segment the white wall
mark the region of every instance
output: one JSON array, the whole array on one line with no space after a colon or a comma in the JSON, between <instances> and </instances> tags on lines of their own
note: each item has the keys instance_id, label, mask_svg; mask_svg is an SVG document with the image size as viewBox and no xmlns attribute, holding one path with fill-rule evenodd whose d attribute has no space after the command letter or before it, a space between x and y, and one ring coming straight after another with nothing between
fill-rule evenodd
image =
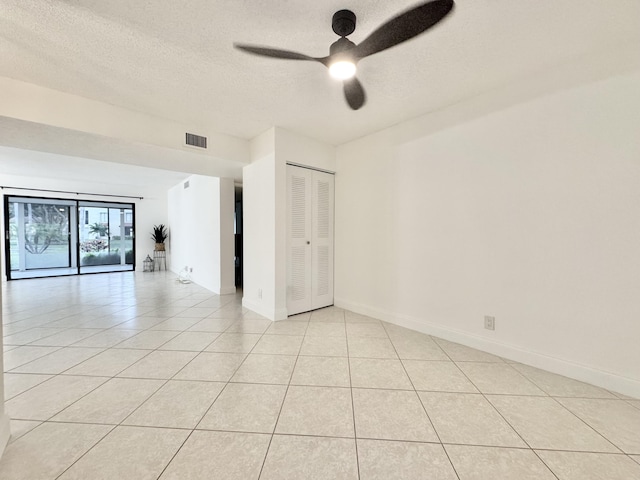
<instances>
[{"instance_id":1,"label":"white wall","mask_svg":"<svg viewBox=\"0 0 640 480\"><path fill-rule=\"evenodd\" d=\"M401 125L338 148L336 191L336 302L341 306L640 397L640 322L640 247L640 90L640 73L616 77L538 98L455 126L425 129L423 136L416 133L414 125ZM483 330L483 315L496 316L496 332ZM447 117L447 111L430 115L430 126Z\"/></svg>"},{"instance_id":2,"label":"white wall","mask_svg":"<svg viewBox=\"0 0 640 480\"><path fill-rule=\"evenodd\" d=\"M273 128L252 140L251 145L251 164L243 168L243 246L243 305L248 308L273 320L280 320L287 317L286 299L286 163L293 163L331 171L335 170L335 147L317 141L279 128Z\"/></svg>"},{"instance_id":3,"label":"white wall","mask_svg":"<svg viewBox=\"0 0 640 480\"><path fill-rule=\"evenodd\" d=\"M192 281L218 294L235 293L233 224L234 212L234 203L233 180L194 175L170 189L168 193L168 219L169 239L168 246L169 268L177 274L187 266ZM184 186L188 180L188 189Z\"/></svg>"},{"instance_id":4,"label":"white wall","mask_svg":"<svg viewBox=\"0 0 640 480\"><path fill-rule=\"evenodd\" d=\"M286 300L281 291L280 280L276 280L278 267L276 263L276 228L277 202L276 198L277 170L275 150L275 129L271 129L251 140L251 164L243 168L243 306L273 320L286 318Z\"/></svg>"}]
</instances>

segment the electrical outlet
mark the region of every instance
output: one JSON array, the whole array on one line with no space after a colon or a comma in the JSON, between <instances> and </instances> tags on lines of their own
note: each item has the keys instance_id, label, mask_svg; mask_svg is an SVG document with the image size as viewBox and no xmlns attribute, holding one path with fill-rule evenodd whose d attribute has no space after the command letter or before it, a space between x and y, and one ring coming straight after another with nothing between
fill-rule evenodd
<instances>
[{"instance_id":1,"label":"electrical outlet","mask_svg":"<svg viewBox=\"0 0 640 480\"><path fill-rule=\"evenodd\" d=\"M258 290L258 299L262 299L262 290L260 287Z\"/></svg>"},{"instance_id":2,"label":"electrical outlet","mask_svg":"<svg viewBox=\"0 0 640 480\"><path fill-rule=\"evenodd\" d=\"M485 316L484 319L484 328L490 330L495 330L495 317L491 316Z\"/></svg>"}]
</instances>

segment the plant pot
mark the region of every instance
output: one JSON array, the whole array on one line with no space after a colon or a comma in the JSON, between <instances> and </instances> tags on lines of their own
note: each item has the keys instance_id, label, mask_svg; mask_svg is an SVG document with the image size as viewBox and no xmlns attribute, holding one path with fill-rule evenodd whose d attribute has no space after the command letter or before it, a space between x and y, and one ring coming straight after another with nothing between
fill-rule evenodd
<instances>
[{"instance_id":1,"label":"plant pot","mask_svg":"<svg viewBox=\"0 0 640 480\"><path fill-rule=\"evenodd\" d=\"M165 251L165 244L163 243L156 243L155 246L155 251Z\"/></svg>"}]
</instances>

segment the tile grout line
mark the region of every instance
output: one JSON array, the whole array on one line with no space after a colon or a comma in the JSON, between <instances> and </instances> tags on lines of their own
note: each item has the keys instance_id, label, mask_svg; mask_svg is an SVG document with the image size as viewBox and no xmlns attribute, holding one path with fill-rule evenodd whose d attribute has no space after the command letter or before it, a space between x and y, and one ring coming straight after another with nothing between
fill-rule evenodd
<instances>
[{"instance_id":1,"label":"tile grout line","mask_svg":"<svg viewBox=\"0 0 640 480\"><path fill-rule=\"evenodd\" d=\"M279 409L267 447L265 451L263 460L258 475L258 480L262 477L264 469L275 434L287 397L291 383L299 357L299 353L302 347L302 344L304 340L304 335L303 340L300 344L294 363L293 367L289 376L289 380ZM256 346L265 334L264 332L260 339L256 343L252 349ZM307 328L308 330L308 323Z\"/></svg>"},{"instance_id":2,"label":"tile grout line","mask_svg":"<svg viewBox=\"0 0 640 480\"><path fill-rule=\"evenodd\" d=\"M383 322L383 328L389 340L392 345L404 372L407 377L413 388L413 391L416 396L418 401L424 412L438 440L439 444L444 452L451 466L456 477L460 480L460 476L453 462L450 457L449 453L442 442L440 435L437 430L435 425L431 419L427 410L418 392L415 388L415 386L404 364L397 351L397 349L390 336L384 324Z\"/></svg>"},{"instance_id":3,"label":"tile grout line","mask_svg":"<svg viewBox=\"0 0 640 480\"><path fill-rule=\"evenodd\" d=\"M358 444L358 434L357 430L356 421L355 404L353 394L353 385L351 369L351 359L349 347L349 339L347 330L346 325L346 314L345 316L345 339L347 351L347 361L349 376L350 393L351 399L352 412L354 431L354 439L356 459L356 463L358 478L361 479L360 466Z\"/></svg>"}]
</instances>

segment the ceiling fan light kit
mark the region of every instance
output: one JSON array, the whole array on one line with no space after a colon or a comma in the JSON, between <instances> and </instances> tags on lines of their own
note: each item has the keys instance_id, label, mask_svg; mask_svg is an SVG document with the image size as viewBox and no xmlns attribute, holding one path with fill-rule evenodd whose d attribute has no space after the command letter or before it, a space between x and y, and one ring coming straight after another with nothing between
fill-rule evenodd
<instances>
[{"instance_id":1,"label":"ceiling fan light kit","mask_svg":"<svg viewBox=\"0 0 640 480\"><path fill-rule=\"evenodd\" d=\"M313 61L321 63L327 67L331 76L342 81L346 101L353 110L357 110L363 106L366 101L366 95L363 87L355 76L357 63L361 59L392 47L423 33L438 23L452 11L454 6L454 0L431 0L410 9L389 20L376 29L358 45L345 38L356 30L356 16L351 10L340 10L332 16L332 29L340 38L330 46L329 56L325 57L313 57L291 51L243 44L234 44L234 47L247 53L279 59Z\"/></svg>"}]
</instances>

